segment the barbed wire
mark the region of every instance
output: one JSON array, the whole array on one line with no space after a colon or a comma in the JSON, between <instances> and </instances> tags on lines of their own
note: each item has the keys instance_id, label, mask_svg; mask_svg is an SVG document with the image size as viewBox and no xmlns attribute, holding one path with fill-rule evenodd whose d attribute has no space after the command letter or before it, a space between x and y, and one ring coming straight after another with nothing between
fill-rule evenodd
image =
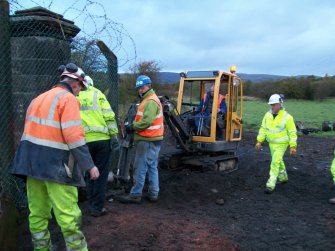
<instances>
[{"instance_id":1,"label":"barbed wire","mask_svg":"<svg viewBox=\"0 0 335 251\"><path fill-rule=\"evenodd\" d=\"M119 67L124 67L128 65L132 65L136 62L137 56L136 44L134 40L122 23L116 21L109 18L104 5L96 1L88 0L76 0L67 2L67 6L64 5L64 9L61 14L67 19L74 21L75 23L81 30L77 37L85 37L87 41L92 40L92 41L103 40L112 51L117 55L118 59ZM9 0L11 13L12 14L17 10L25 9L34 5L43 7L51 11L57 12L52 9L54 4L54 0L43 0L39 1L33 0L26 0L24 4L18 0Z\"/></svg>"}]
</instances>

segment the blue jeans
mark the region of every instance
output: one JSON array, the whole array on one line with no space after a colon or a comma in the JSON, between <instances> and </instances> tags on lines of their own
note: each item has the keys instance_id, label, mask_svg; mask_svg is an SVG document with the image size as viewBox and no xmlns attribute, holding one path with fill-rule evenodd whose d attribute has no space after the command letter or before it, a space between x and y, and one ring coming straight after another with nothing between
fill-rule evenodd
<instances>
[{"instance_id":1,"label":"blue jeans","mask_svg":"<svg viewBox=\"0 0 335 251\"><path fill-rule=\"evenodd\" d=\"M149 196L158 196L159 192L159 183L158 170L157 165L158 167L158 161L159 153L161 145L161 141L136 141L136 151L134 165L134 181L135 183L132 188L130 192L131 196L141 196L145 181L147 171L148 171L149 185Z\"/></svg>"}]
</instances>

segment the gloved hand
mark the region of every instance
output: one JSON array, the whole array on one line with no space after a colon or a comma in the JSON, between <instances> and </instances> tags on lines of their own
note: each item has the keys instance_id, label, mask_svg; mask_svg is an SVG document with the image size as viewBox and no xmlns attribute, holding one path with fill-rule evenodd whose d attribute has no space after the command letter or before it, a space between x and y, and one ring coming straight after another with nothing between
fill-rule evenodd
<instances>
[{"instance_id":1,"label":"gloved hand","mask_svg":"<svg viewBox=\"0 0 335 251\"><path fill-rule=\"evenodd\" d=\"M115 136L111 138L110 141L110 148L113 152L114 149L118 149L119 147L119 142L117 136Z\"/></svg>"},{"instance_id":2,"label":"gloved hand","mask_svg":"<svg viewBox=\"0 0 335 251\"><path fill-rule=\"evenodd\" d=\"M126 129L125 127L126 130L127 135L128 134L132 134L134 131L133 125L131 124L126 125Z\"/></svg>"},{"instance_id":3,"label":"gloved hand","mask_svg":"<svg viewBox=\"0 0 335 251\"><path fill-rule=\"evenodd\" d=\"M259 150L260 152L261 148L262 143L261 142L257 142L255 146L255 148L258 152Z\"/></svg>"},{"instance_id":4,"label":"gloved hand","mask_svg":"<svg viewBox=\"0 0 335 251\"><path fill-rule=\"evenodd\" d=\"M292 156L296 156L297 151L296 148L292 147L290 149L290 155Z\"/></svg>"}]
</instances>

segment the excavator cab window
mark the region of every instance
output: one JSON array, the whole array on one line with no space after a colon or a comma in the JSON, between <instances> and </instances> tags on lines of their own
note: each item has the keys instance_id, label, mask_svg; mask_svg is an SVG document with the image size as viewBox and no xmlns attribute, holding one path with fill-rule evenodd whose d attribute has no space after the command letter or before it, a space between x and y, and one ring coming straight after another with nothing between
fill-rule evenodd
<instances>
[{"instance_id":1,"label":"excavator cab window","mask_svg":"<svg viewBox=\"0 0 335 251\"><path fill-rule=\"evenodd\" d=\"M184 84L184 88L183 92L182 101L181 114L190 113L194 110L193 109L197 107L201 99L200 90L201 90L200 81L185 81Z\"/></svg>"}]
</instances>

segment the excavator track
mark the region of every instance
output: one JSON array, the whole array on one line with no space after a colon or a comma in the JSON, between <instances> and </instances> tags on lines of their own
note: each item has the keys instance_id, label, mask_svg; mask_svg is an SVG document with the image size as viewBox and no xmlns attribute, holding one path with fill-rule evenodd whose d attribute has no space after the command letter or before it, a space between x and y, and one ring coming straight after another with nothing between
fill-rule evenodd
<instances>
[{"instance_id":1,"label":"excavator track","mask_svg":"<svg viewBox=\"0 0 335 251\"><path fill-rule=\"evenodd\" d=\"M218 171L222 172L229 173L238 169L238 156L233 153L212 154L200 153L186 153L182 150L174 149L176 150L167 151L161 154L159 164L160 168L164 169L173 170L180 170L185 168L204 171Z\"/></svg>"}]
</instances>

